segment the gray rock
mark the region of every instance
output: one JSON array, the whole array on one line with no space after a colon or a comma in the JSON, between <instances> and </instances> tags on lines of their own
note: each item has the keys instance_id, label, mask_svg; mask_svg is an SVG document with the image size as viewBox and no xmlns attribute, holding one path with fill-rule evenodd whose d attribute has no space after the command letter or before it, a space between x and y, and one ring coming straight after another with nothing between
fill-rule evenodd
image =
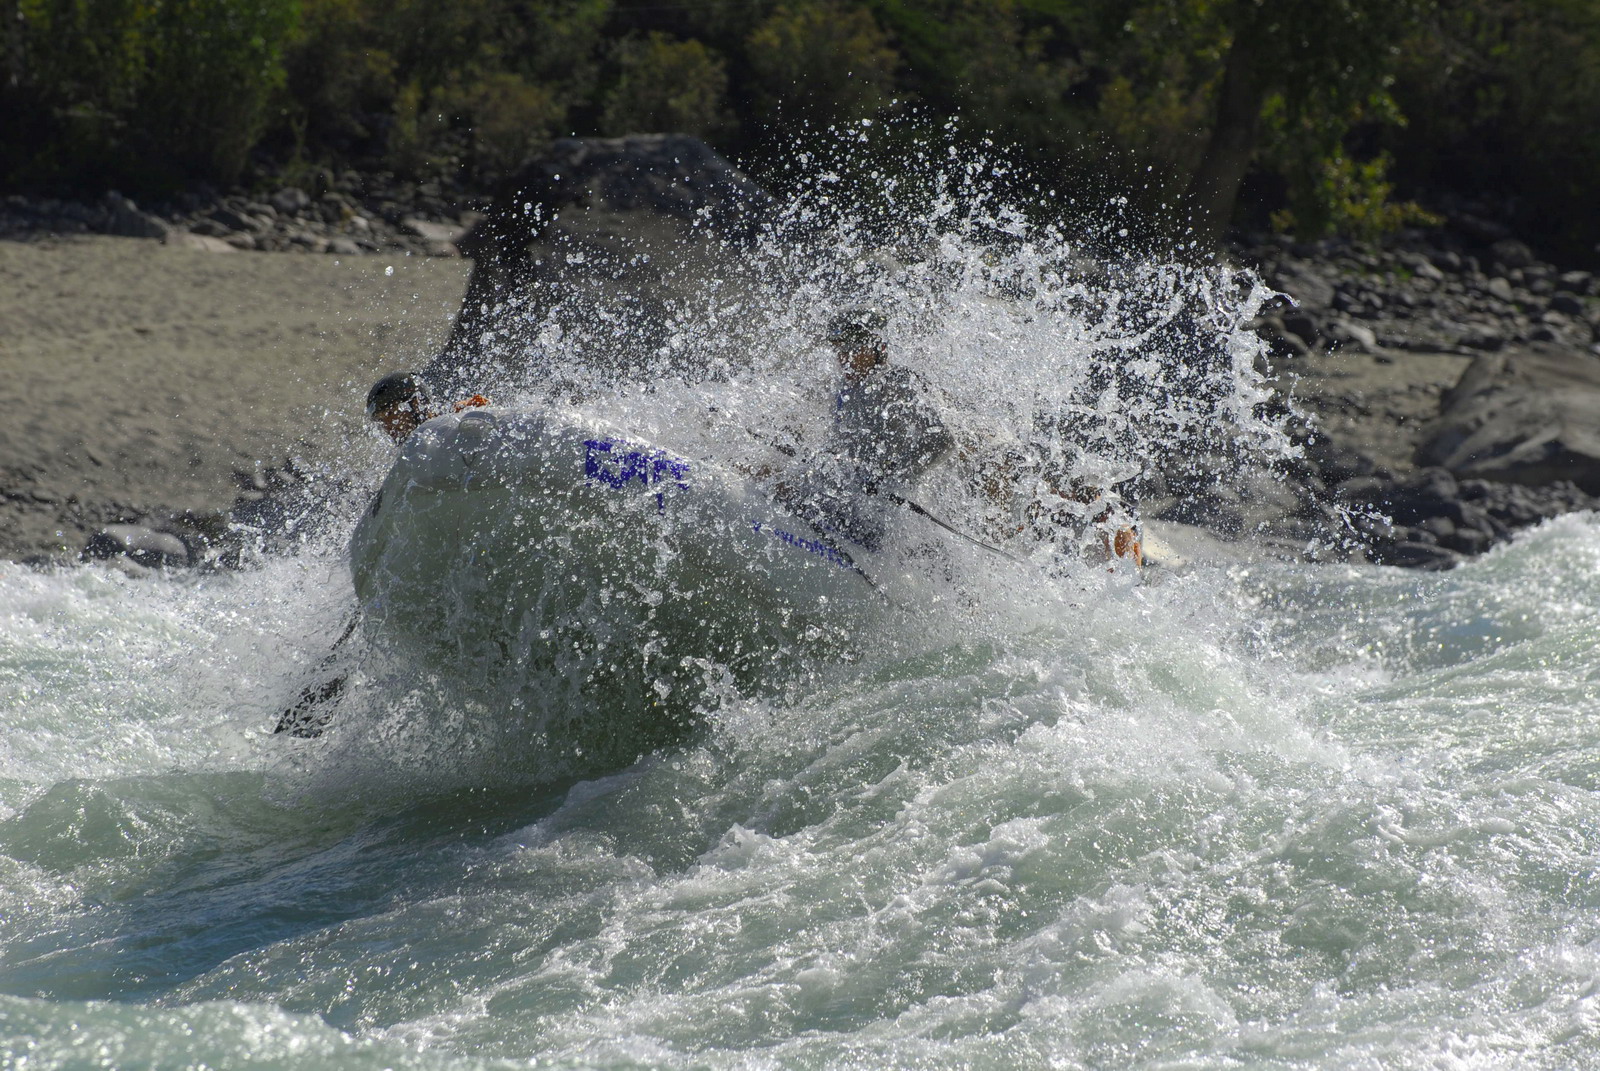
<instances>
[{"instance_id":1,"label":"gray rock","mask_svg":"<svg viewBox=\"0 0 1600 1071\"><path fill-rule=\"evenodd\" d=\"M237 231L254 231L264 229L263 222L247 214L224 205L213 209L209 214L209 218L230 232Z\"/></svg>"},{"instance_id":2,"label":"gray rock","mask_svg":"<svg viewBox=\"0 0 1600 1071\"><path fill-rule=\"evenodd\" d=\"M1504 302L1509 302L1513 301L1514 296L1511 284L1507 279L1498 276L1489 280L1486 289L1490 295Z\"/></svg>"},{"instance_id":3,"label":"gray rock","mask_svg":"<svg viewBox=\"0 0 1600 1071\"><path fill-rule=\"evenodd\" d=\"M1435 516L1422 519L1415 527L1430 534L1436 542L1444 543L1457 534L1458 529L1455 523L1450 518L1442 516Z\"/></svg>"},{"instance_id":4,"label":"gray rock","mask_svg":"<svg viewBox=\"0 0 1600 1071\"><path fill-rule=\"evenodd\" d=\"M190 222L189 231L194 234L221 239L225 239L233 233L229 228L214 218L201 218Z\"/></svg>"},{"instance_id":5,"label":"gray rock","mask_svg":"<svg viewBox=\"0 0 1600 1071\"><path fill-rule=\"evenodd\" d=\"M167 244L177 247L212 253L226 253L235 251L236 249L253 247L253 242L248 235L233 235L227 240L206 235L175 231L167 237ZM241 246L237 244L240 239L252 243L249 247Z\"/></svg>"},{"instance_id":6,"label":"gray rock","mask_svg":"<svg viewBox=\"0 0 1600 1071\"><path fill-rule=\"evenodd\" d=\"M1452 218L1451 223L1468 236L1482 242L1491 243L1510 238L1511 231L1503 224L1468 213L1461 213Z\"/></svg>"},{"instance_id":7,"label":"gray rock","mask_svg":"<svg viewBox=\"0 0 1600 1071\"><path fill-rule=\"evenodd\" d=\"M401 221L401 229L405 232L430 242L457 243L464 235L465 229L455 224L430 221L414 217L407 217Z\"/></svg>"},{"instance_id":8,"label":"gray rock","mask_svg":"<svg viewBox=\"0 0 1600 1071\"><path fill-rule=\"evenodd\" d=\"M113 192L107 194L105 200L109 213L107 233L119 236L165 240L172 229L163 221L147 213L140 211L134 202Z\"/></svg>"},{"instance_id":9,"label":"gray rock","mask_svg":"<svg viewBox=\"0 0 1600 1071\"><path fill-rule=\"evenodd\" d=\"M1300 309L1290 309L1285 312L1281 319L1285 331L1295 336L1309 348L1315 346L1320 334L1315 319L1308 313Z\"/></svg>"},{"instance_id":10,"label":"gray rock","mask_svg":"<svg viewBox=\"0 0 1600 1071\"><path fill-rule=\"evenodd\" d=\"M1595 277L1591 273L1584 271L1570 271L1560 275L1557 280L1557 289L1563 291L1581 295L1593 293Z\"/></svg>"},{"instance_id":11,"label":"gray rock","mask_svg":"<svg viewBox=\"0 0 1600 1071\"><path fill-rule=\"evenodd\" d=\"M1479 356L1442 400L1440 416L1429 427L1417 454L1418 464L1439 465L1460 476L1534 485L1569 480L1589 495L1600 494L1600 363L1584 351L1534 343Z\"/></svg>"},{"instance_id":12,"label":"gray rock","mask_svg":"<svg viewBox=\"0 0 1600 1071\"><path fill-rule=\"evenodd\" d=\"M1477 555L1489 549L1494 541L1490 534L1474 529L1462 529L1458 528L1447 538L1441 540L1441 545L1463 555Z\"/></svg>"},{"instance_id":13,"label":"gray rock","mask_svg":"<svg viewBox=\"0 0 1600 1071\"><path fill-rule=\"evenodd\" d=\"M101 560L121 556L148 567L188 566L192 561L190 551L181 539L169 533L157 531L135 524L115 524L107 526L89 540L82 552L83 560Z\"/></svg>"},{"instance_id":14,"label":"gray rock","mask_svg":"<svg viewBox=\"0 0 1600 1071\"><path fill-rule=\"evenodd\" d=\"M1346 483L1353 480L1373 477L1377 466L1372 459L1350 445L1338 443L1326 436L1317 436L1304 445L1304 458L1317 472L1327 485L1339 485L1341 492Z\"/></svg>"},{"instance_id":15,"label":"gray rock","mask_svg":"<svg viewBox=\"0 0 1600 1071\"><path fill-rule=\"evenodd\" d=\"M1430 261L1422 257L1416 257L1412 266L1416 277L1436 282L1442 282L1445 278L1444 273Z\"/></svg>"},{"instance_id":16,"label":"gray rock","mask_svg":"<svg viewBox=\"0 0 1600 1071\"><path fill-rule=\"evenodd\" d=\"M1304 309L1329 309L1333 307L1334 295L1333 283L1328 282L1322 274L1308 265L1290 262L1281 265L1267 281L1273 289L1282 291Z\"/></svg>"},{"instance_id":17,"label":"gray rock","mask_svg":"<svg viewBox=\"0 0 1600 1071\"><path fill-rule=\"evenodd\" d=\"M695 284L713 270L725 279L731 299L738 286L724 243L748 241L773 214L772 198L697 138L675 135L559 139L503 185L485 216L455 244L475 262L464 301L445 349L423 372L436 389L479 388L501 376L547 379L561 370L548 367L534 336L543 324L584 337L590 323L614 323L586 352L586 359L615 381L691 373L703 364L703 355L686 353L663 361L673 306L698 300Z\"/></svg>"},{"instance_id":18,"label":"gray rock","mask_svg":"<svg viewBox=\"0 0 1600 1071\"><path fill-rule=\"evenodd\" d=\"M335 237L328 242L327 253L341 255L360 255L362 251L361 247L352 239L343 237Z\"/></svg>"},{"instance_id":19,"label":"gray rock","mask_svg":"<svg viewBox=\"0 0 1600 1071\"><path fill-rule=\"evenodd\" d=\"M1370 328L1348 317L1336 317L1329 325L1328 334L1333 341L1367 353L1378 353L1379 348L1375 332Z\"/></svg>"},{"instance_id":20,"label":"gray rock","mask_svg":"<svg viewBox=\"0 0 1600 1071\"><path fill-rule=\"evenodd\" d=\"M1287 330L1282 319L1276 313L1259 317L1254 326L1259 337L1269 344L1269 352L1271 356L1278 358L1305 356L1309 351L1303 339Z\"/></svg>"},{"instance_id":21,"label":"gray rock","mask_svg":"<svg viewBox=\"0 0 1600 1071\"><path fill-rule=\"evenodd\" d=\"M1536 264L1536 258L1527 244L1514 238L1505 238L1492 243L1490 249L1495 260L1509 269L1526 269Z\"/></svg>"},{"instance_id":22,"label":"gray rock","mask_svg":"<svg viewBox=\"0 0 1600 1071\"><path fill-rule=\"evenodd\" d=\"M1558 292L1552 296L1548 307L1553 311L1569 316L1583 316L1585 309L1583 301L1572 293L1568 292Z\"/></svg>"},{"instance_id":23,"label":"gray rock","mask_svg":"<svg viewBox=\"0 0 1600 1071\"><path fill-rule=\"evenodd\" d=\"M1452 568L1461 562L1461 556L1455 552L1439 545L1412 541L1404 541L1385 547L1375 548L1371 556L1377 563L1431 571L1440 571Z\"/></svg>"},{"instance_id":24,"label":"gray rock","mask_svg":"<svg viewBox=\"0 0 1600 1071\"><path fill-rule=\"evenodd\" d=\"M269 200L273 207L279 212L285 215L295 216L307 209L311 204L311 198L302 190L295 187L285 187L272 194Z\"/></svg>"}]
</instances>

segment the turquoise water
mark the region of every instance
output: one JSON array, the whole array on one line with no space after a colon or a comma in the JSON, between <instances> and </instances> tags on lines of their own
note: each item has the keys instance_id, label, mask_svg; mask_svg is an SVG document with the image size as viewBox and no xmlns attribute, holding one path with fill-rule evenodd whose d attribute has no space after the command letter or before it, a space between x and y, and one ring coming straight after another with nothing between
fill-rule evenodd
<instances>
[{"instance_id":1,"label":"turquoise water","mask_svg":"<svg viewBox=\"0 0 1600 1071\"><path fill-rule=\"evenodd\" d=\"M1446 575L1327 565L1197 566L1141 586L1091 577L1027 598L998 595L961 628L914 631L789 695L727 701L702 735L592 780L544 785L451 746L465 724L494 712L452 707L450 683L370 674L354 679L350 708L369 728L303 743L270 735L271 723L339 631L349 588L337 553L274 560L238 575L136 580L96 567L0 572L0 1065L19 1068L252 1067L1006 1067L1600 1067L1600 660L1600 522L1573 515Z\"/></svg>"}]
</instances>

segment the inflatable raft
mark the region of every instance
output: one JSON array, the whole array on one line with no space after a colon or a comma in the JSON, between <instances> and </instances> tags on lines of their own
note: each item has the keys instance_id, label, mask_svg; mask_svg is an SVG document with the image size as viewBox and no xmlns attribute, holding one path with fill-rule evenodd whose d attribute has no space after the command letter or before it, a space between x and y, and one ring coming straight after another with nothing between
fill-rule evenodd
<instances>
[{"instance_id":1,"label":"inflatable raft","mask_svg":"<svg viewBox=\"0 0 1600 1071\"><path fill-rule=\"evenodd\" d=\"M367 634L402 647L422 665L549 707L551 697L659 713L667 723L680 722L707 687L780 679L801 660L846 654L887 608L878 573L885 558L803 522L778 506L759 483L715 461L693 458L576 412L488 408L435 418L414 432L354 531L349 555Z\"/></svg>"}]
</instances>

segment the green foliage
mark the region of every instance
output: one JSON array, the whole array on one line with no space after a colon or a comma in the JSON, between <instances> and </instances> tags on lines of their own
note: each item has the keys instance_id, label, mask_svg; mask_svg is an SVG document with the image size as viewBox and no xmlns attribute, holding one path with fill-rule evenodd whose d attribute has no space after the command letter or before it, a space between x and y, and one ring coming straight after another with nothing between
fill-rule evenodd
<instances>
[{"instance_id":1,"label":"green foliage","mask_svg":"<svg viewBox=\"0 0 1600 1071\"><path fill-rule=\"evenodd\" d=\"M81 180L88 176L146 186L177 183L187 176L232 183L266 126L273 97L283 84L282 52L301 15L297 0L22 0L6 28L5 52L11 72L0 106L32 115L18 138L39 138L44 151L8 168L10 181Z\"/></svg>"},{"instance_id":2,"label":"green foliage","mask_svg":"<svg viewBox=\"0 0 1600 1071\"><path fill-rule=\"evenodd\" d=\"M773 126L788 130L808 126L815 130L872 116L891 101L897 57L886 35L868 10L829 0L803 4L785 4L752 31L745 42L746 60L750 69L760 113Z\"/></svg>"},{"instance_id":3,"label":"green foliage","mask_svg":"<svg viewBox=\"0 0 1600 1071\"><path fill-rule=\"evenodd\" d=\"M573 108L587 104L597 83L610 0L544 0L530 3L472 0L443 4L430 0L309 0L305 28L288 61L297 110L287 118L296 156L359 159L418 177L449 174L476 185L490 184L565 125Z\"/></svg>"},{"instance_id":4,"label":"green foliage","mask_svg":"<svg viewBox=\"0 0 1600 1071\"><path fill-rule=\"evenodd\" d=\"M1587 0L1448 0L1425 32L1410 40L1397 58L1394 96L1414 121L1405 138L1386 142L1396 161L1396 172L1415 185L1494 199L1501 211L1516 210L1518 225L1569 257L1589 260L1600 237L1600 216L1594 212L1600 185L1600 7Z\"/></svg>"},{"instance_id":5,"label":"green foliage","mask_svg":"<svg viewBox=\"0 0 1600 1071\"><path fill-rule=\"evenodd\" d=\"M267 124L269 103L283 83L282 53L285 42L299 21L298 0L161 0L148 24L155 47L150 50L136 111L134 149L143 154L169 153L177 175L200 174L226 184L236 179Z\"/></svg>"},{"instance_id":6,"label":"green foliage","mask_svg":"<svg viewBox=\"0 0 1600 1071\"><path fill-rule=\"evenodd\" d=\"M908 68L901 82L912 97L961 116L964 126L976 132L999 133L1009 142L1037 156L1046 156L1058 149L1064 137L1080 138L1085 130L1081 114L1067 102L1068 93L1088 76L1086 65L1071 51L1061 21L1038 14L1015 0L945 0L912 3L890 0L881 9L886 27L897 37Z\"/></svg>"},{"instance_id":7,"label":"green foliage","mask_svg":"<svg viewBox=\"0 0 1600 1071\"><path fill-rule=\"evenodd\" d=\"M1291 185L1290 206L1272 213L1273 229L1311 239L1336 233L1372 241L1409 225L1436 226L1443 220L1412 202L1398 203L1392 200L1393 186L1386 176L1393 160L1385 153L1367 162L1357 162L1341 155L1309 161L1312 172Z\"/></svg>"},{"instance_id":8,"label":"green foliage","mask_svg":"<svg viewBox=\"0 0 1600 1071\"><path fill-rule=\"evenodd\" d=\"M728 78L725 60L698 40L676 41L657 31L644 38L626 38L615 49L620 73L616 84L606 93L599 124L600 132L609 135L656 131L675 131L713 138L730 130L736 124L728 105Z\"/></svg>"},{"instance_id":9,"label":"green foliage","mask_svg":"<svg viewBox=\"0 0 1600 1071\"><path fill-rule=\"evenodd\" d=\"M281 120L292 138L292 159L302 161L312 146L334 150L347 159L371 151L398 91L395 81L396 61L388 51L375 45L376 34L371 13L361 0L302 0L302 20L285 50L286 92Z\"/></svg>"},{"instance_id":10,"label":"green foliage","mask_svg":"<svg viewBox=\"0 0 1600 1071\"><path fill-rule=\"evenodd\" d=\"M37 180L98 165L121 136L125 119L134 105L146 47L144 27L150 16L150 5L142 0L21 0L14 15L2 24L9 77L0 83L0 103L8 117L6 167L12 180ZM25 152L30 142L38 151L29 158Z\"/></svg>"},{"instance_id":11,"label":"green foliage","mask_svg":"<svg viewBox=\"0 0 1600 1071\"><path fill-rule=\"evenodd\" d=\"M506 172L549 137L566 112L554 88L546 84L530 83L514 72L487 72L468 82L453 78L425 94L418 81L410 82L397 97L390 160L402 171L420 175L459 170L483 182Z\"/></svg>"},{"instance_id":12,"label":"green foliage","mask_svg":"<svg viewBox=\"0 0 1600 1071\"><path fill-rule=\"evenodd\" d=\"M863 175L894 173L896 145L957 115L957 138L993 137L1049 182L1080 190L1093 186L1154 210L1206 185L1219 193L1206 213L1227 212L1241 179L1265 197L1250 213L1301 233L1373 234L1423 219L1396 190L1493 191L1580 254L1600 240L1600 9L1592 0L751 0L722 4L654 4L629 0L1 0L0 181L11 187L164 190L190 181L233 182L254 153L270 168L377 167L484 187L553 135L673 130L699 134L758 168L767 160L776 180L791 145L822 142L826 127L892 112L916 117L884 135Z\"/></svg>"},{"instance_id":13,"label":"green foliage","mask_svg":"<svg viewBox=\"0 0 1600 1071\"><path fill-rule=\"evenodd\" d=\"M1282 93L1269 98L1264 111L1265 132L1262 163L1286 179L1287 204L1270 214L1273 229L1312 239L1336 233L1372 240L1410 224L1437 222L1415 204L1392 201L1394 186L1388 175L1393 160L1386 152L1364 161L1356 159L1344 149L1352 129L1371 122L1400 127L1407 124L1388 92L1379 90L1364 101L1343 110L1304 108L1292 114Z\"/></svg>"}]
</instances>

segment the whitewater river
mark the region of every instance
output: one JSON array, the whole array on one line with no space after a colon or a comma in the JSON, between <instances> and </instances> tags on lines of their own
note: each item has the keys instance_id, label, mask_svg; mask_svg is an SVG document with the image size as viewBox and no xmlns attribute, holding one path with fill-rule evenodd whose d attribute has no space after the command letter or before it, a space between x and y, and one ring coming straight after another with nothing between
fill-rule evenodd
<instances>
[{"instance_id":1,"label":"whitewater river","mask_svg":"<svg viewBox=\"0 0 1600 1071\"><path fill-rule=\"evenodd\" d=\"M226 576L132 579L98 567L0 573L0 1065L10 1068L475 1067L1600 1067L1600 660L1600 522L1573 515L1446 575L1331 565L1202 565L1142 584L1085 581L1060 599L991 606L967 636L911 637L798 695L726 702L703 735L608 775L560 785L530 784L505 767L453 766L448 734L398 733L385 753L270 735L277 711L337 633L350 588L337 552L306 553ZM440 701L384 692L368 690L423 725L441 717Z\"/></svg>"},{"instance_id":2,"label":"whitewater river","mask_svg":"<svg viewBox=\"0 0 1600 1071\"><path fill-rule=\"evenodd\" d=\"M615 709L581 702L559 710L576 778L551 776L516 727L553 687L534 674L497 707L477 678L518 666L509 637L479 637L510 666L422 664L365 630L338 651L348 683L329 734L311 741L271 733L281 709L320 677L355 603L344 537L368 502L356 494L319 542L227 572L133 578L101 565L39 571L0 562L0 1067L47 1068L1600 1068L1600 520L1570 515L1443 575L1337 564L1197 563L1136 578L1103 567L966 574L949 593L885 591L903 609L772 687L706 687L694 732L605 769L577 770L587 756L619 753ZM1028 223L1056 205L1012 207L987 185L999 169L933 145L924 196L866 162L872 226L839 212L840 172L820 165L771 233L669 320L656 357L692 356L706 376L685 390L613 391L618 426L698 458L725 458L808 412L826 426L836 368L816 338L842 304L866 301L887 312L888 346L973 443L996 445L988 475L1034 457L1044 471L1102 489L1188 467L1203 510L1214 485L1292 452L1251 320L1273 295L1249 273L1128 258L1114 200L1094 258L1063 230ZM615 386L614 366L585 368L633 312L597 313L580 292L566 312L498 335L510 368L539 357L595 400ZM732 590L725 577L670 595L642 584L579 593L601 618L621 599L698 600L709 620ZM992 514L981 481L928 501L967 532L1018 529ZM626 671L631 636L618 636L610 664L577 667L613 679ZM559 569L517 589L572 595ZM551 538L581 555L596 526L569 538L554 519Z\"/></svg>"}]
</instances>

